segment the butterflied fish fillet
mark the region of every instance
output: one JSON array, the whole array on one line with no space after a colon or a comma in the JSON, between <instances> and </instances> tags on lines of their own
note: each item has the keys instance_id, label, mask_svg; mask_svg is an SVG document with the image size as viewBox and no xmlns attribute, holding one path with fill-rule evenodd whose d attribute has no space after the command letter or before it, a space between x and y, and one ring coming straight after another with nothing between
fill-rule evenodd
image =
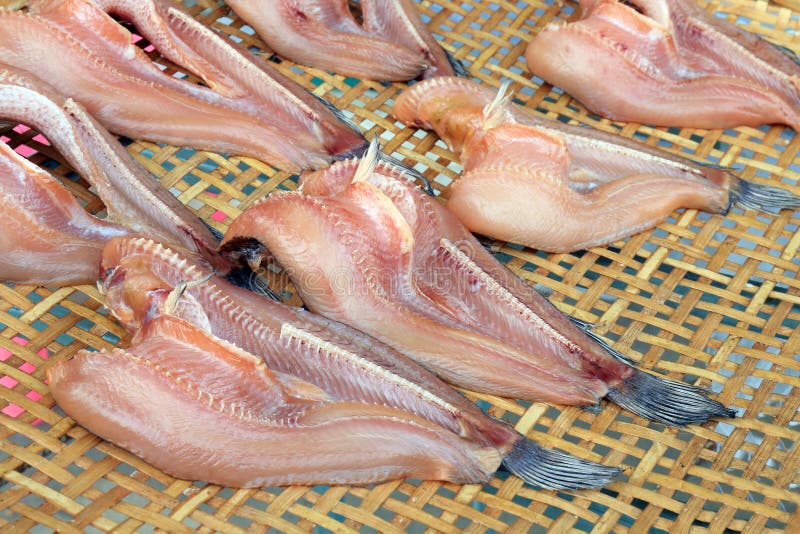
<instances>
[{"instance_id":1,"label":"butterflied fish fillet","mask_svg":"<svg viewBox=\"0 0 800 534\"><path fill-rule=\"evenodd\" d=\"M228 264L215 252L217 240L199 219L134 160L112 135L89 116L81 106L70 99L65 99L50 86L31 76L0 66L0 116L29 125L42 132L73 168L90 183L106 206L109 221L129 228L133 231L167 243L173 243L200 253L222 271L227 270Z\"/></svg>"},{"instance_id":2,"label":"butterflied fish fillet","mask_svg":"<svg viewBox=\"0 0 800 534\"><path fill-rule=\"evenodd\" d=\"M502 461L496 448L479 446L432 422L399 409L359 402L335 401L311 383L269 369L262 360L181 319L166 314L146 319L128 349L96 352L83 351L67 362L61 362L48 370L48 380L55 400L68 415L95 433L127 449L173 476L238 487L296 484L364 484L408 476L458 482L482 482Z\"/></svg>"},{"instance_id":3,"label":"butterflied fish fillet","mask_svg":"<svg viewBox=\"0 0 800 534\"><path fill-rule=\"evenodd\" d=\"M593 111L614 120L643 122L657 125L708 128L720 128L769 123L786 124L797 130L800 125L800 67L782 51L756 36L714 17L690 0L580 0L581 20L566 24L549 24L533 38L526 51L527 64L533 73L566 90Z\"/></svg>"},{"instance_id":4,"label":"butterflied fish fillet","mask_svg":"<svg viewBox=\"0 0 800 534\"><path fill-rule=\"evenodd\" d=\"M678 208L693 208L725 215L732 204L772 212L800 205L800 199L786 190L744 181L721 169L700 165L609 134L536 117L526 109L507 102L491 88L461 78L441 77L416 84L399 96L393 108L394 116L406 124L435 130L462 159L463 175L451 187L447 207L472 231L551 252L567 252L610 243L656 225Z\"/></svg>"},{"instance_id":5,"label":"butterflied fish fillet","mask_svg":"<svg viewBox=\"0 0 800 534\"><path fill-rule=\"evenodd\" d=\"M245 211L230 226L221 248L235 261L258 262L266 248L288 271L306 305L315 312L362 330L416 360L450 382L469 389L510 397L570 404L595 404L605 395L638 414L676 425L705 421L708 417L732 413L690 387L648 375L613 356L603 346L577 328L544 299L518 281L493 259L456 219L389 164L369 162L368 158L335 163L327 170L304 176L302 190L273 195Z\"/></svg>"},{"instance_id":6,"label":"butterflied fish fillet","mask_svg":"<svg viewBox=\"0 0 800 534\"><path fill-rule=\"evenodd\" d=\"M425 77L456 74L450 60L423 23L415 6L410 0L365 0L360 2L363 18L363 23L358 23L350 11L347 0L232 0L227 3L245 20L249 22L271 48L279 54L296 62L364 79L397 81L411 79L421 75Z\"/></svg>"},{"instance_id":7,"label":"butterflied fish fillet","mask_svg":"<svg viewBox=\"0 0 800 534\"><path fill-rule=\"evenodd\" d=\"M213 276L208 268L164 246L143 238L123 238L110 241L106 247L102 264L101 285L113 314L131 331L136 331L164 309L193 325L262 358L273 372L289 374L318 388L333 402L354 403L393 410L433 426L470 451L493 451L494 463L487 461L482 464L483 474L475 475L475 459L466 462L463 469L472 469L473 480L485 480L501 460L508 469L530 482L548 488L603 486L618 470L582 460L551 449L544 449L500 422L485 416L473 405L427 371L374 339L352 329L308 312L259 297ZM383 477L408 476L409 472L388 474ZM462 481L469 478L460 470Z\"/></svg>"},{"instance_id":8,"label":"butterflied fish fillet","mask_svg":"<svg viewBox=\"0 0 800 534\"><path fill-rule=\"evenodd\" d=\"M127 228L98 219L88 214L69 192L54 178L15 152L5 143L0 142L0 208L3 214L3 228L0 234L0 280L18 283L64 285L95 283L104 243L112 237L124 235L130 232Z\"/></svg>"},{"instance_id":9,"label":"butterflied fish fillet","mask_svg":"<svg viewBox=\"0 0 800 534\"><path fill-rule=\"evenodd\" d=\"M132 19L138 27L167 57L203 79L205 86L165 74L131 41L132 34L90 0L44 0L30 3L31 12L0 11L0 62L28 72L58 86L60 91L84 105L93 116L113 132L133 137L254 157L290 171L323 166L337 155L346 155L366 144L363 138L335 116L329 107L267 65L177 9L157 0L138 2L111 0L97 3L104 8Z\"/></svg>"}]
</instances>

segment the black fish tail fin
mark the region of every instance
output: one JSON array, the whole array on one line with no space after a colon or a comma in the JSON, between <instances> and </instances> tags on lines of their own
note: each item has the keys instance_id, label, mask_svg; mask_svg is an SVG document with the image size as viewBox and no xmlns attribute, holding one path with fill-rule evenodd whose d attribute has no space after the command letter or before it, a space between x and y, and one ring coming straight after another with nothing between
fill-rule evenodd
<instances>
[{"instance_id":1,"label":"black fish tail fin","mask_svg":"<svg viewBox=\"0 0 800 534\"><path fill-rule=\"evenodd\" d=\"M687 384L670 380L636 369L633 375L623 380L622 384L609 390L607 397L620 406L640 416L672 426L683 426L702 423L713 417L736 417L736 411L727 408L719 402L708 397L703 389Z\"/></svg>"},{"instance_id":2,"label":"black fish tail fin","mask_svg":"<svg viewBox=\"0 0 800 534\"><path fill-rule=\"evenodd\" d=\"M782 188L778 187L761 184L739 179L732 185L730 193L730 202L741 207L776 214L783 209L794 209L800 207L800 197Z\"/></svg>"},{"instance_id":3,"label":"black fish tail fin","mask_svg":"<svg viewBox=\"0 0 800 534\"><path fill-rule=\"evenodd\" d=\"M530 484L546 489L574 489L597 488L605 486L622 472L619 468L607 466L579 458L558 450L546 448L523 436L519 437L510 453L503 459L503 464L506 469Z\"/></svg>"}]
</instances>

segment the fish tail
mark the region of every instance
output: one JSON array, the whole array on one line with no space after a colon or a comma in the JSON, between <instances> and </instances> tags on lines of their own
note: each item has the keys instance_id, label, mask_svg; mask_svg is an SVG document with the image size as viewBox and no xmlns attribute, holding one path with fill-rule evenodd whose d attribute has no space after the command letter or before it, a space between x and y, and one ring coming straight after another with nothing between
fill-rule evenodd
<instances>
[{"instance_id":1,"label":"fish tail","mask_svg":"<svg viewBox=\"0 0 800 534\"><path fill-rule=\"evenodd\" d=\"M620 406L640 416L672 426L683 426L702 423L713 417L736 417L736 411L727 408L717 401L708 397L704 389L687 384L670 380L636 369L633 375L623 380L619 386L610 389L607 397Z\"/></svg>"},{"instance_id":2,"label":"fish tail","mask_svg":"<svg viewBox=\"0 0 800 534\"><path fill-rule=\"evenodd\" d=\"M783 209L791 208L792 209L800 207L800 197L782 188L760 184L740 179L738 179L732 184L730 192L730 202L744 208L751 209L776 214Z\"/></svg>"},{"instance_id":3,"label":"fish tail","mask_svg":"<svg viewBox=\"0 0 800 534\"><path fill-rule=\"evenodd\" d=\"M607 466L579 458L558 450L543 447L524 436L520 436L514 445L511 451L503 460L503 464L506 469L530 484L546 489L578 489L603 487L623 472L620 468Z\"/></svg>"}]
</instances>

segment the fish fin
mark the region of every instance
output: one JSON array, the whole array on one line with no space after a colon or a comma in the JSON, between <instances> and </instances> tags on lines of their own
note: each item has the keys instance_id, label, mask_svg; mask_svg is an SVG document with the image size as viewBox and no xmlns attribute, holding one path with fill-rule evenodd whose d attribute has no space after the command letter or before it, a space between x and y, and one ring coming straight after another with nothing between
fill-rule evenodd
<instances>
[{"instance_id":1,"label":"fish fin","mask_svg":"<svg viewBox=\"0 0 800 534\"><path fill-rule=\"evenodd\" d=\"M177 309L178 303L185 292L188 288L188 284L184 282L175 286L169 293L164 304L164 307L166 315L173 315Z\"/></svg>"},{"instance_id":2,"label":"fish fin","mask_svg":"<svg viewBox=\"0 0 800 534\"><path fill-rule=\"evenodd\" d=\"M208 229L213 236L219 241L223 240L224 235L222 232L216 229L209 224L205 221L201 221Z\"/></svg>"},{"instance_id":3,"label":"fish fin","mask_svg":"<svg viewBox=\"0 0 800 534\"><path fill-rule=\"evenodd\" d=\"M531 288L542 296L548 299L553 293L553 289L545 285L540 283L536 283Z\"/></svg>"},{"instance_id":4,"label":"fish fin","mask_svg":"<svg viewBox=\"0 0 800 534\"><path fill-rule=\"evenodd\" d=\"M421 189L430 196L436 196L431 183L426 177L412 167L397 159L383 152L379 152L379 159L384 163L396 168L400 173L404 173L415 180L422 183Z\"/></svg>"},{"instance_id":5,"label":"fish fin","mask_svg":"<svg viewBox=\"0 0 800 534\"><path fill-rule=\"evenodd\" d=\"M778 213L783 209L789 208L794 209L800 207L800 197L782 188L761 184L739 179L732 184L730 192L730 202L744 208L756 210L774 214Z\"/></svg>"},{"instance_id":6,"label":"fish fin","mask_svg":"<svg viewBox=\"0 0 800 534\"><path fill-rule=\"evenodd\" d=\"M568 316L570 321L581 329L587 331L593 329L595 325L594 324L577 318L572 316Z\"/></svg>"},{"instance_id":7,"label":"fish fin","mask_svg":"<svg viewBox=\"0 0 800 534\"><path fill-rule=\"evenodd\" d=\"M603 487L623 472L620 468L607 466L579 458L558 450L545 448L526 437L521 436L515 443L511 451L503 460L503 464L506 469L530 484L546 489L578 489Z\"/></svg>"},{"instance_id":8,"label":"fish fin","mask_svg":"<svg viewBox=\"0 0 800 534\"><path fill-rule=\"evenodd\" d=\"M235 285L249 290L255 293L279 302L281 301L280 296L270 289L268 283L264 277L257 272L263 260L270 257L263 244L255 238L247 237L235 237L219 247L218 252L234 265L225 276L225 280Z\"/></svg>"},{"instance_id":9,"label":"fish fin","mask_svg":"<svg viewBox=\"0 0 800 534\"><path fill-rule=\"evenodd\" d=\"M691 385L666 379L637 369L633 375L623 380L622 384L609 390L607 397L620 406L640 416L663 423L669 426L683 426L702 423L713 417L736 417L736 411L727 408L717 401L708 397L705 390Z\"/></svg>"},{"instance_id":10,"label":"fish fin","mask_svg":"<svg viewBox=\"0 0 800 534\"><path fill-rule=\"evenodd\" d=\"M595 415L600 414L603 410L603 404L591 404L587 405L583 405L579 407L584 411Z\"/></svg>"},{"instance_id":11,"label":"fish fin","mask_svg":"<svg viewBox=\"0 0 800 534\"><path fill-rule=\"evenodd\" d=\"M720 170L729 173L734 173L735 169L731 167L705 161L698 161L692 160L692 164L702 167L712 169Z\"/></svg>"},{"instance_id":12,"label":"fish fin","mask_svg":"<svg viewBox=\"0 0 800 534\"><path fill-rule=\"evenodd\" d=\"M345 124L358 134L363 135L362 131L354 121L345 115L343 111L322 97L314 93L309 91L310 94L323 105L339 120Z\"/></svg>"},{"instance_id":13,"label":"fish fin","mask_svg":"<svg viewBox=\"0 0 800 534\"><path fill-rule=\"evenodd\" d=\"M458 59L450 52L444 49L443 50L448 61L454 72L457 77L467 78L471 77L466 67L462 61Z\"/></svg>"},{"instance_id":14,"label":"fish fin","mask_svg":"<svg viewBox=\"0 0 800 534\"><path fill-rule=\"evenodd\" d=\"M589 337L601 346L612 356L622 362L632 366L636 366L637 362L629 357L613 348L609 342L593 331L594 325L591 323L578 319L574 317L568 316L571 322L577 326Z\"/></svg>"},{"instance_id":15,"label":"fish fin","mask_svg":"<svg viewBox=\"0 0 800 534\"><path fill-rule=\"evenodd\" d=\"M333 161L345 161L353 158L360 157L368 148L369 144L365 139L362 143L343 152L341 152L333 156Z\"/></svg>"},{"instance_id":16,"label":"fish fin","mask_svg":"<svg viewBox=\"0 0 800 534\"><path fill-rule=\"evenodd\" d=\"M771 41L766 41L772 46L778 50L786 56L793 62L799 66L800 66L800 57L797 53L785 46L775 43Z\"/></svg>"},{"instance_id":17,"label":"fish fin","mask_svg":"<svg viewBox=\"0 0 800 534\"><path fill-rule=\"evenodd\" d=\"M245 265L241 265L233 267L224 278L227 281L237 286L248 290L258 295L264 296L274 301L281 302L280 296L271 289L266 279L262 276Z\"/></svg>"},{"instance_id":18,"label":"fish fin","mask_svg":"<svg viewBox=\"0 0 800 534\"><path fill-rule=\"evenodd\" d=\"M483 128L487 130L499 126L503 121L507 106L514 94L508 90L511 82L507 80L502 84L493 100L483 108Z\"/></svg>"},{"instance_id":19,"label":"fish fin","mask_svg":"<svg viewBox=\"0 0 800 534\"><path fill-rule=\"evenodd\" d=\"M352 183L367 181L372 174L379 160L379 154L381 151L381 147L377 136L374 136L366 152L362 157L354 174L352 179Z\"/></svg>"}]
</instances>

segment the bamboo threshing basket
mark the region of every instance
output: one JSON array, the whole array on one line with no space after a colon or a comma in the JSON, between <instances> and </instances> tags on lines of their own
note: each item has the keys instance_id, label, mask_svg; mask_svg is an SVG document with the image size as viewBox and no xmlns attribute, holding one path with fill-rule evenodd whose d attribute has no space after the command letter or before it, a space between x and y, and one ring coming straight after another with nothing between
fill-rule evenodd
<instances>
[{"instance_id":1,"label":"bamboo threshing basket","mask_svg":"<svg viewBox=\"0 0 800 534\"><path fill-rule=\"evenodd\" d=\"M541 442L601 463L625 467L625 476L601 491L539 491L502 472L482 487L404 479L370 487L298 487L239 490L171 478L134 456L92 435L56 408L44 378L46 368L82 349L124 346L129 337L100 304L98 290L90 286L54 289L0 284L0 530L42 532L154 531L295 532L303 531L630 532L800 532L800 335L799 214L786 211L774 216L735 209L726 217L681 210L655 229L606 247L573 254L546 254L497 241L493 249L519 277L554 289L552 299L562 310L598 325L596 330L645 367L710 389L721 402L736 409L740 417L677 430L647 421L607 403L597 415L584 410L466 393L484 409ZM708 131L615 123L596 117L564 93L531 76L521 56L530 37L549 22L576 16L574 3L549 0L481 2L477 0L423 0L417 7L447 49L468 66L471 75L496 88L507 78L518 100L548 117L586 124L704 162L733 167L748 181L779 183L800 194L800 137L788 128L768 127ZM137 160L212 226L222 231L242 210L273 190L296 188L296 178L258 161L123 139ZM434 134L403 127L390 116L393 100L406 85L360 81L274 59L283 72L350 114L368 136L378 135L385 149L424 173L445 199L460 169L456 158ZM793 0L711 0L709 11L799 53L800 4ZM37 132L17 126L2 138L55 174L94 212L103 206ZM188 8L196 17L269 57L270 53L249 27L216 1L197 0ZM288 303L300 304L286 278L278 271L270 274Z\"/></svg>"}]
</instances>

